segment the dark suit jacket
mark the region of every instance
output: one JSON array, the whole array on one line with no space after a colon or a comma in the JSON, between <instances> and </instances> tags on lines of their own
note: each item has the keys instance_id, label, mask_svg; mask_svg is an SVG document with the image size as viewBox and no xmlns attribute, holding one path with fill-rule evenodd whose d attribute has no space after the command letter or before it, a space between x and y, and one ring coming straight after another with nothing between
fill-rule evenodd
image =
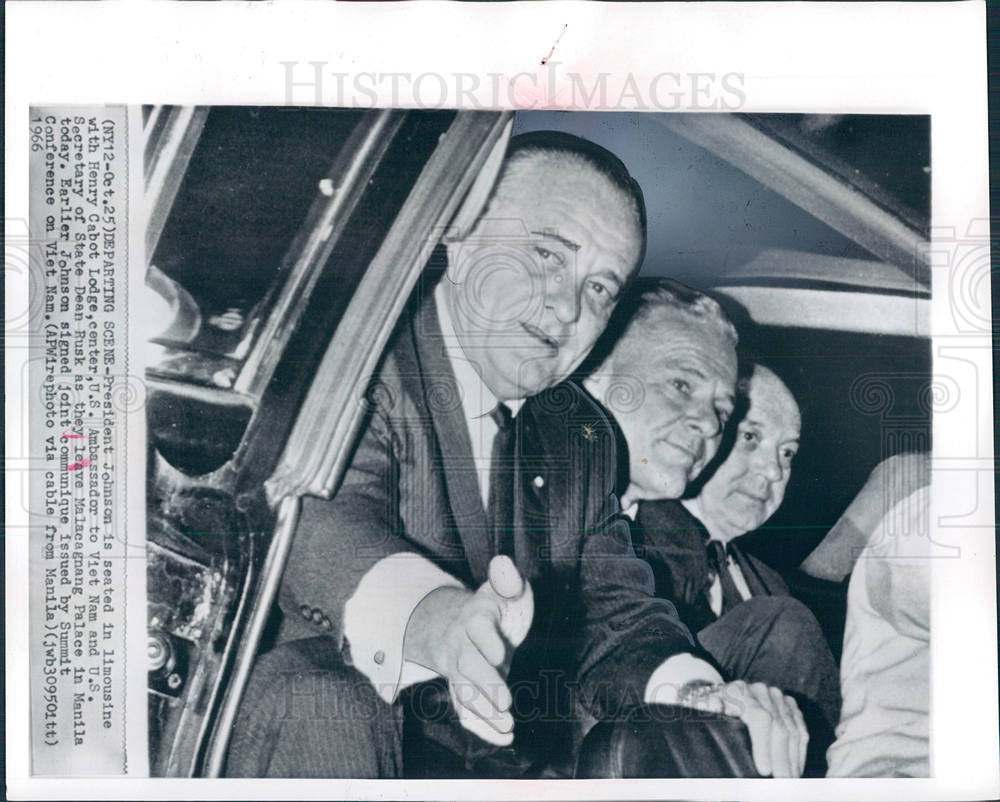
<instances>
[{"instance_id":1,"label":"dark suit jacket","mask_svg":"<svg viewBox=\"0 0 1000 802\"><path fill-rule=\"evenodd\" d=\"M691 636L669 604L654 597L650 567L634 555L628 526L613 492L615 457L614 437L604 413L575 385L567 382L526 401L515 420L517 459L513 542L515 562L535 592L535 614L530 634L516 654L509 679L575 684L584 707L599 718L639 701L651 672L668 656L693 649ZM443 344L431 292L404 313L368 394L369 414L346 476L332 501L306 498L279 599L286 615L281 640L328 634L340 645L343 607L365 573L381 558L400 551L418 551L474 589L485 580L493 552L459 394ZM538 704L556 704L547 691L539 691ZM321 612L310 619L299 610Z\"/></svg>"},{"instance_id":2,"label":"dark suit jacket","mask_svg":"<svg viewBox=\"0 0 1000 802\"><path fill-rule=\"evenodd\" d=\"M678 501L640 501L632 532L635 549L651 566L654 574L657 595L674 603L683 622L696 633L717 619L708 602L707 592L711 583L705 547L711 537L704 526ZM788 588L778 573L756 558L741 549L737 539L729 543L729 551L741 570L753 595L789 595Z\"/></svg>"}]
</instances>

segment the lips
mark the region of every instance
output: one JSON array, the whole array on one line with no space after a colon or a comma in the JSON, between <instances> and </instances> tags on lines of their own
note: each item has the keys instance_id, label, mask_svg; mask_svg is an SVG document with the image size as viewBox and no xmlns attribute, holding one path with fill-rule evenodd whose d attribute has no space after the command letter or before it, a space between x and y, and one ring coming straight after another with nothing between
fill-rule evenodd
<instances>
[{"instance_id":1,"label":"lips","mask_svg":"<svg viewBox=\"0 0 1000 802\"><path fill-rule=\"evenodd\" d=\"M768 501L768 496L761 496L744 489L737 489L735 492L749 501L750 501L762 506Z\"/></svg>"},{"instance_id":2,"label":"lips","mask_svg":"<svg viewBox=\"0 0 1000 802\"><path fill-rule=\"evenodd\" d=\"M700 445L689 443L680 444L669 440L662 441L674 449L687 455L692 463L697 462L701 457L703 453L703 449Z\"/></svg>"},{"instance_id":3,"label":"lips","mask_svg":"<svg viewBox=\"0 0 1000 802\"><path fill-rule=\"evenodd\" d=\"M540 328L529 323L522 322L521 326L526 333L541 344L548 348L554 353L558 351L559 345L558 341L554 338L547 334Z\"/></svg>"},{"instance_id":4,"label":"lips","mask_svg":"<svg viewBox=\"0 0 1000 802\"><path fill-rule=\"evenodd\" d=\"M687 480L690 480L693 471L698 463L698 458L688 447L680 446L667 440L662 440L660 443L661 448L665 446L671 450L675 456L671 457L661 452L661 459L666 459L666 464L671 465L673 469L682 471Z\"/></svg>"}]
</instances>

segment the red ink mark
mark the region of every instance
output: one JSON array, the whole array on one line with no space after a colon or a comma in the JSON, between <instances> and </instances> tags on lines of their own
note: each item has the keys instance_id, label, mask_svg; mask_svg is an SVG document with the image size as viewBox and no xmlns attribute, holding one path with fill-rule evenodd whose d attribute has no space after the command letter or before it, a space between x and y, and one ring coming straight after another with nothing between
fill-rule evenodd
<instances>
[{"instance_id":1,"label":"red ink mark","mask_svg":"<svg viewBox=\"0 0 1000 802\"><path fill-rule=\"evenodd\" d=\"M62 437L73 439L84 439L84 435L74 434L68 434L66 430L62 433Z\"/></svg>"},{"instance_id":2,"label":"red ink mark","mask_svg":"<svg viewBox=\"0 0 1000 802\"><path fill-rule=\"evenodd\" d=\"M555 49L565 32L569 24L564 24L561 32L555 41L547 56L542 59L540 63L543 66L550 60L553 54Z\"/></svg>"},{"instance_id":3,"label":"red ink mark","mask_svg":"<svg viewBox=\"0 0 1000 802\"><path fill-rule=\"evenodd\" d=\"M89 460L85 459L81 461L67 466L68 471L83 469L91 464Z\"/></svg>"},{"instance_id":4,"label":"red ink mark","mask_svg":"<svg viewBox=\"0 0 1000 802\"><path fill-rule=\"evenodd\" d=\"M552 94L546 86L538 84L537 80L532 84L516 82L512 79L508 82L512 92L515 108L520 109L532 109L562 107L568 107L568 87L563 87ZM523 76L538 78L524 72Z\"/></svg>"}]
</instances>

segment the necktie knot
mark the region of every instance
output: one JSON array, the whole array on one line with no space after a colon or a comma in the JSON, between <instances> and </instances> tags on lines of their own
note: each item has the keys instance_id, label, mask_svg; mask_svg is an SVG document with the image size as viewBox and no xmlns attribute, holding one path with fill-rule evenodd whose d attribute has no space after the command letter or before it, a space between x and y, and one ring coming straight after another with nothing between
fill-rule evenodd
<instances>
[{"instance_id":1,"label":"necktie knot","mask_svg":"<svg viewBox=\"0 0 1000 802\"><path fill-rule=\"evenodd\" d=\"M495 408L489 413L491 418L497 427L499 431L503 432L509 430L513 422L513 417L510 409L504 402L499 402Z\"/></svg>"},{"instance_id":2,"label":"necktie knot","mask_svg":"<svg viewBox=\"0 0 1000 802\"><path fill-rule=\"evenodd\" d=\"M713 539L708 542L709 560L710 566L718 573L725 569L728 565L728 552L727 545L719 540Z\"/></svg>"},{"instance_id":3,"label":"necktie knot","mask_svg":"<svg viewBox=\"0 0 1000 802\"><path fill-rule=\"evenodd\" d=\"M713 539L707 543L706 552L709 568L715 575L721 584L723 606L721 612L725 613L742 602L743 598L735 583L729 569L728 550L728 543Z\"/></svg>"}]
</instances>

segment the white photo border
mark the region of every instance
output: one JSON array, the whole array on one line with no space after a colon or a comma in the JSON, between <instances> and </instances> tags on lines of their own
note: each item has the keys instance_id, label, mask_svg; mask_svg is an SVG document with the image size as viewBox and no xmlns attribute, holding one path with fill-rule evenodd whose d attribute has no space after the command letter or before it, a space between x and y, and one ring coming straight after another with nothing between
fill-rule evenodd
<instances>
[{"instance_id":1,"label":"white photo border","mask_svg":"<svg viewBox=\"0 0 1000 802\"><path fill-rule=\"evenodd\" d=\"M973 394L974 414L934 416L934 466L965 473L962 509L935 492L932 536L963 545L963 558L935 561L932 617L932 778L924 780L715 780L543 781L316 781L30 778L28 759L27 583L26 445L19 434L25 415L18 350L6 342L7 789L13 799L376 798L552 799L565 798L919 799L993 798L999 795L995 553L993 495L992 357L989 315L978 328L960 308L959 248L985 248L989 248L986 4L977 0L949 3L518 3L327 3L287 0L280 3L218 3L20 2L6 6L6 229L27 218L28 105L132 103L286 105L289 65L322 65L322 105L428 105L419 87L443 86L440 106L453 106L462 89L450 75L477 74L481 95L463 95L464 103L520 108L567 107L563 81L606 73L615 109L665 110L626 92L629 76L642 91L660 74L680 75L682 86L698 86L692 75L740 75L741 112L910 113L931 115L932 171L934 372ZM5 268L6 325L27 307L27 276ZM688 88L678 110L702 110L709 97ZM293 87L293 102L314 105L316 86ZM394 82L376 77L393 73L412 77ZM562 79L547 83L557 66ZM988 274L978 291L990 292Z\"/></svg>"}]
</instances>

